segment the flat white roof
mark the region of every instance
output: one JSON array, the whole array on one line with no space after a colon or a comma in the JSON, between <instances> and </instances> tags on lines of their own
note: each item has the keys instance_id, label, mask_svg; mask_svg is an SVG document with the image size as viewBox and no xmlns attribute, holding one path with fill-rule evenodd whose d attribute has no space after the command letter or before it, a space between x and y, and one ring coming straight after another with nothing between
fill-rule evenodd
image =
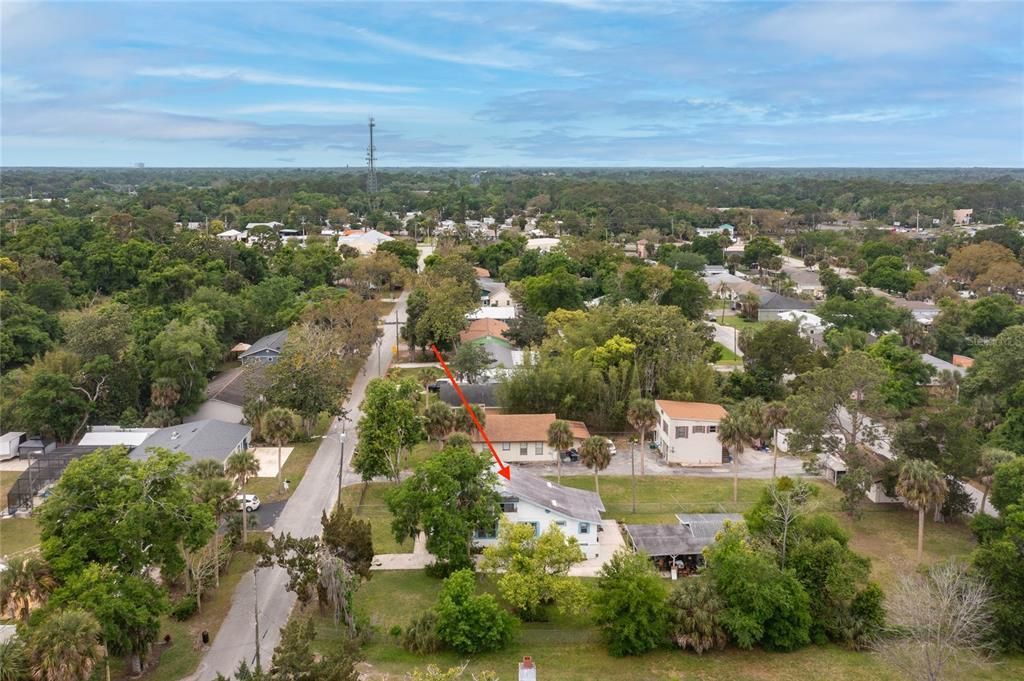
<instances>
[{"instance_id":1,"label":"flat white roof","mask_svg":"<svg viewBox=\"0 0 1024 681\"><path fill-rule=\"evenodd\" d=\"M79 442L78 446L97 446L101 447L123 445L133 447L140 445L153 433L159 429L153 428L137 429L113 431L92 431L85 434Z\"/></svg>"}]
</instances>

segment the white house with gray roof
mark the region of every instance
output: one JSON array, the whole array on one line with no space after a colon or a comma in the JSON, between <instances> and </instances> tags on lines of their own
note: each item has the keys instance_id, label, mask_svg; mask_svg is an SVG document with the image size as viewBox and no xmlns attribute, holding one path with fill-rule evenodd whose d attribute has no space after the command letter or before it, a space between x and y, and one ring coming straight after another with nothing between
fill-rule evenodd
<instances>
[{"instance_id":1,"label":"white house with gray roof","mask_svg":"<svg viewBox=\"0 0 1024 681\"><path fill-rule=\"evenodd\" d=\"M511 479L498 478L503 516L512 523L525 523L533 526L537 537L554 524L568 537L575 537L587 559L597 558L600 554L600 545L599 533L602 521L601 514L605 509L599 495L593 492L566 487L550 481L528 472L520 466L511 471ZM481 546L493 545L497 539L497 527L489 530L477 530L474 535L474 543Z\"/></svg>"},{"instance_id":2,"label":"white house with gray roof","mask_svg":"<svg viewBox=\"0 0 1024 681\"><path fill-rule=\"evenodd\" d=\"M211 419L207 419L159 429L152 433L140 444L131 450L130 457L134 460L144 460L148 458L152 449L158 448L187 454L193 462L204 460L215 460L223 465L231 454L248 449L251 442L252 428L247 425L227 422Z\"/></svg>"}]
</instances>

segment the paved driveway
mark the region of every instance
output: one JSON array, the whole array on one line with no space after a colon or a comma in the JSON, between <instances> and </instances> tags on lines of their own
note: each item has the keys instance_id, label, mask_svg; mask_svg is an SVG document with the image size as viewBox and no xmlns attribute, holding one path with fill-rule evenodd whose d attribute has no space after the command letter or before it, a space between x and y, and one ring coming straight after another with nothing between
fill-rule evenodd
<instances>
[{"instance_id":1,"label":"paved driveway","mask_svg":"<svg viewBox=\"0 0 1024 681\"><path fill-rule=\"evenodd\" d=\"M739 348L738 341L738 330L733 327L719 324L716 322L711 322L714 332L714 340L733 352L739 357L743 357L743 351Z\"/></svg>"}]
</instances>

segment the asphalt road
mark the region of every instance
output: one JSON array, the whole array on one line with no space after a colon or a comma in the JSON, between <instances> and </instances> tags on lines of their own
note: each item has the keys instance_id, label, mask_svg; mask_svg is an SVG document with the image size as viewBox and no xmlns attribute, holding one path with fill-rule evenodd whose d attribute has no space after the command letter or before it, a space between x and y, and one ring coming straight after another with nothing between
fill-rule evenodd
<instances>
[{"instance_id":1,"label":"asphalt road","mask_svg":"<svg viewBox=\"0 0 1024 681\"><path fill-rule=\"evenodd\" d=\"M742 357L744 353L739 347L738 342L738 330L733 327L720 324L716 322L711 322L714 332L714 340L735 353L738 357Z\"/></svg>"},{"instance_id":2,"label":"asphalt road","mask_svg":"<svg viewBox=\"0 0 1024 681\"><path fill-rule=\"evenodd\" d=\"M384 323L380 349L372 348L363 371L357 377L345 406L347 417L344 424L337 418L321 444L304 477L273 523L276 533L288 532L295 536L315 536L319 534L321 512L333 507L336 500L339 463L343 464L345 484L358 482L358 476L350 469L351 455L356 443L355 424L361 416L359 408L369 380L385 373L392 357L391 349L396 343L397 325ZM219 673L230 677L242 659L252 664L256 657L255 614L259 614L259 655L264 668L268 667L273 650L279 642L281 629L288 621L296 599L295 595L285 589L287 578L285 571L279 568L259 569L243 577L235 591L230 609L220 629L204 656L196 673L188 678L192 681L213 681ZM399 320L404 321L408 293L403 293L396 304ZM343 463L341 459L340 438L345 442ZM385 321L393 321L396 315L393 310ZM265 526L270 523L261 518Z\"/></svg>"}]
</instances>

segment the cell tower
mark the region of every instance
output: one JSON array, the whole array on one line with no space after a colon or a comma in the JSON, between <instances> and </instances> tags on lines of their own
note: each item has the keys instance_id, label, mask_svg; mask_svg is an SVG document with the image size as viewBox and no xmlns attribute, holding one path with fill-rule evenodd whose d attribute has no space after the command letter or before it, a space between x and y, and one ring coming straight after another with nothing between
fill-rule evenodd
<instances>
[{"instance_id":1,"label":"cell tower","mask_svg":"<svg viewBox=\"0 0 1024 681\"><path fill-rule=\"evenodd\" d=\"M368 169L367 184L367 192L370 194L376 194L378 190L378 182L376 172L376 148L373 141L375 123L374 118L370 116L369 121L369 144L366 157Z\"/></svg>"}]
</instances>

